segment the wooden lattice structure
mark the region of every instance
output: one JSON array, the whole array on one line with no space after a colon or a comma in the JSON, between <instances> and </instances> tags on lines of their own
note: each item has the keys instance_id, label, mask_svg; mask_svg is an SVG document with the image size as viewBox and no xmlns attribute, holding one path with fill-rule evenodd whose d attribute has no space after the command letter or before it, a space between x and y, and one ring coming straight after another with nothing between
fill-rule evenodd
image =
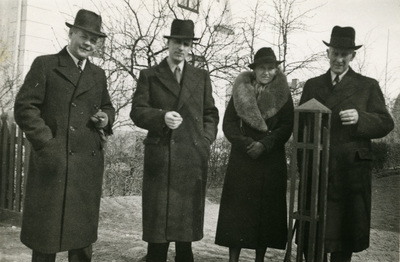
<instances>
[{"instance_id":1,"label":"wooden lattice structure","mask_svg":"<svg viewBox=\"0 0 400 262\"><path fill-rule=\"evenodd\" d=\"M285 261L290 262L291 258L292 241L295 231L297 231L297 245L296 262L303 262L303 256L307 253L307 262L322 262L324 257L324 246L326 215L329 153L329 142L330 132L331 110L326 107L313 98L307 102L295 108L295 113L293 137L293 147L290 181L289 225L288 236L288 243ZM297 209L295 212L295 204L296 194L298 198L297 205ZM297 181L299 180L298 189L296 188Z\"/></svg>"}]
</instances>

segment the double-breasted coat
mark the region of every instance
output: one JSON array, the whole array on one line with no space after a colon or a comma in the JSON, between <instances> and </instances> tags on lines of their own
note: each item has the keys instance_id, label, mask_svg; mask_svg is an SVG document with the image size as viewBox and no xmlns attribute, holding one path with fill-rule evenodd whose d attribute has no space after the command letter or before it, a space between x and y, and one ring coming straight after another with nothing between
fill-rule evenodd
<instances>
[{"instance_id":1,"label":"double-breasted coat","mask_svg":"<svg viewBox=\"0 0 400 262\"><path fill-rule=\"evenodd\" d=\"M148 242L157 243L172 241L182 241L186 242L200 240L203 236L203 228L208 162L210 150L210 143L215 140L219 118L214 102L209 74L204 70L196 68L185 62L182 76L181 85L177 82L165 58L159 65L141 71L133 101L131 115L132 120L137 126L149 130L145 140L143 189L142 194L143 200L143 240ZM177 111L183 119L182 124L176 129L172 130L167 127L164 121L164 117L167 111Z\"/></svg>"},{"instance_id":2,"label":"double-breasted coat","mask_svg":"<svg viewBox=\"0 0 400 262\"><path fill-rule=\"evenodd\" d=\"M332 110L330 138L330 152L328 182L326 234L325 247L326 252L344 251L349 252L357 252L366 249L369 245L369 239L371 212L371 174L373 155L371 148L371 139L384 137L395 127L391 116L387 110L381 90L377 81L359 74L350 69L333 89L330 71L320 76L308 80L305 84L301 99L300 104L314 98ZM343 125L339 116L339 111L356 108L359 116L358 123L354 125Z\"/></svg>"},{"instance_id":3,"label":"double-breasted coat","mask_svg":"<svg viewBox=\"0 0 400 262\"><path fill-rule=\"evenodd\" d=\"M229 247L238 247L254 249L258 248L271 247L284 250L287 240L287 217L286 198L287 176L287 160L285 152L285 145L292 133L294 116L293 105L286 79L282 74L278 74L272 82L276 91L268 92L269 102L264 101L263 105L271 108L272 101L282 100L281 107L269 109L277 112L274 115L263 120L268 127L268 131L263 132L254 128L239 117L237 110L237 101L230 99L223 120L223 132L232 145L223 188L216 234L216 244ZM254 141L259 141L264 145L265 151L256 159L252 159L247 153L247 147ZM247 78L237 81L244 76L243 72L235 81L235 85L248 82ZM247 96L250 96L253 88L249 88ZM288 89L284 96L284 89ZM242 96L247 94L243 92Z\"/></svg>"},{"instance_id":4,"label":"double-breasted coat","mask_svg":"<svg viewBox=\"0 0 400 262\"><path fill-rule=\"evenodd\" d=\"M45 253L52 253L85 247L96 241L104 164L102 139L89 118L100 109L108 115L109 123L104 133L111 134L111 127L114 120L114 109L111 103L107 87L105 74L103 70L88 61L82 74L68 53L65 48L57 54L37 57L34 61L16 98L14 112L16 122L25 133L33 148L30 155L29 172L27 177L21 234L21 241L30 248Z\"/></svg>"}]
</instances>

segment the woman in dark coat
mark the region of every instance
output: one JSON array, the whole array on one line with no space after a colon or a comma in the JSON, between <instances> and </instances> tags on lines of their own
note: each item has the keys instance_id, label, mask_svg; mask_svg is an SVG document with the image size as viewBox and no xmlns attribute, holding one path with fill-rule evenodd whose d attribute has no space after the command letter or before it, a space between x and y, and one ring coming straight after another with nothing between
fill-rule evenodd
<instances>
[{"instance_id":1,"label":"woman in dark coat","mask_svg":"<svg viewBox=\"0 0 400 262\"><path fill-rule=\"evenodd\" d=\"M225 113L223 124L223 132L232 145L222 196L216 236L216 244L229 247L230 261L238 261L241 248L256 249L256 261L263 261L267 247L285 249L287 238L286 187L287 171L285 149L284 145L291 135L293 124L293 103L285 75L279 70L278 66L281 61L277 61L271 48L262 48L256 53L254 63L248 65L254 72L244 72L239 75L234 83L232 96Z\"/></svg>"}]
</instances>

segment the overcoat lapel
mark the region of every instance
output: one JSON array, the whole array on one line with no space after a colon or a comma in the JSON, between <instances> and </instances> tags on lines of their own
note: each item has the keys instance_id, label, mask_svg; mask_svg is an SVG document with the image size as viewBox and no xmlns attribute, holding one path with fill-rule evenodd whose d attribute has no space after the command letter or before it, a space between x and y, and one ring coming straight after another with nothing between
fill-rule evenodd
<instances>
[{"instance_id":1,"label":"overcoat lapel","mask_svg":"<svg viewBox=\"0 0 400 262\"><path fill-rule=\"evenodd\" d=\"M155 73L156 76L166 88L172 92L176 97L177 99L179 96L181 87L180 86L178 82L176 81L174 76L167 63L166 59L164 59L159 65L156 70Z\"/></svg>"},{"instance_id":2,"label":"overcoat lapel","mask_svg":"<svg viewBox=\"0 0 400 262\"><path fill-rule=\"evenodd\" d=\"M65 47L59 54L59 66L54 70L56 70L70 82L76 87L78 83L81 76L81 74L78 68L75 64L73 60L68 53L66 49Z\"/></svg>"},{"instance_id":3,"label":"overcoat lapel","mask_svg":"<svg viewBox=\"0 0 400 262\"><path fill-rule=\"evenodd\" d=\"M83 72L81 73L68 53L65 47L59 54L59 66L55 69L63 76L76 87L75 94L74 96L76 97L84 93L94 86L98 78L97 75L97 71L93 70L93 66L89 60L87 60L86 65Z\"/></svg>"},{"instance_id":4,"label":"overcoat lapel","mask_svg":"<svg viewBox=\"0 0 400 262\"><path fill-rule=\"evenodd\" d=\"M94 86L96 85L97 79L99 79L99 77L97 77L97 71L93 70L93 66L88 59L87 62L83 71L81 74L81 78L78 82L77 88L75 92L75 97L81 95L89 90Z\"/></svg>"},{"instance_id":5,"label":"overcoat lapel","mask_svg":"<svg viewBox=\"0 0 400 262\"><path fill-rule=\"evenodd\" d=\"M183 74L181 91L178 102L177 109L178 110L182 107L185 102L189 101L190 97L191 97L195 90L193 89L197 89L197 85L199 82L195 71L193 67L186 62L185 63L184 70ZM192 99L191 102L195 102L195 103L199 100L195 99Z\"/></svg>"},{"instance_id":6,"label":"overcoat lapel","mask_svg":"<svg viewBox=\"0 0 400 262\"><path fill-rule=\"evenodd\" d=\"M327 97L325 104L328 108L332 109L343 102L344 101L349 97L353 96L357 91L359 87L359 86L356 85L356 81L353 81L354 75L355 75L354 71L350 68L349 70L343 78L336 86L333 90L331 94Z\"/></svg>"}]
</instances>

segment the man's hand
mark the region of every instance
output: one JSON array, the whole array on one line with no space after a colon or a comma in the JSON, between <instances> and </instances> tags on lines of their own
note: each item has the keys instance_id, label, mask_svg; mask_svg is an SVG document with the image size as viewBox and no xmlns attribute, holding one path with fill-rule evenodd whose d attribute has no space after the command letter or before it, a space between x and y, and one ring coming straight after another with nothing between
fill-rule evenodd
<instances>
[{"instance_id":1,"label":"man's hand","mask_svg":"<svg viewBox=\"0 0 400 262\"><path fill-rule=\"evenodd\" d=\"M339 115L343 125L353 125L357 123L359 118L359 117L358 113L356 109L347 109L349 110L344 110L339 112Z\"/></svg>"},{"instance_id":2,"label":"man's hand","mask_svg":"<svg viewBox=\"0 0 400 262\"><path fill-rule=\"evenodd\" d=\"M96 128L100 129L106 127L108 123L108 115L105 113L100 110L102 109L99 109L99 111L97 113L90 117L91 120L94 124Z\"/></svg>"},{"instance_id":3,"label":"man's hand","mask_svg":"<svg viewBox=\"0 0 400 262\"><path fill-rule=\"evenodd\" d=\"M261 143L257 141L253 141L247 148L247 154L253 159L257 159L265 149L264 145Z\"/></svg>"},{"instance_id":4,"label":"man's hand","mask_svg":"<svg viewBox=\"0 0 400 262\"><path fill-rule=\"evenodd\" d=\"M178 113L174 111L170 111L166 113L164 118L165 122L166 125L171 129L175 129L179 127L183 120L179 113Z\"/></svg>"}]
</instances>

